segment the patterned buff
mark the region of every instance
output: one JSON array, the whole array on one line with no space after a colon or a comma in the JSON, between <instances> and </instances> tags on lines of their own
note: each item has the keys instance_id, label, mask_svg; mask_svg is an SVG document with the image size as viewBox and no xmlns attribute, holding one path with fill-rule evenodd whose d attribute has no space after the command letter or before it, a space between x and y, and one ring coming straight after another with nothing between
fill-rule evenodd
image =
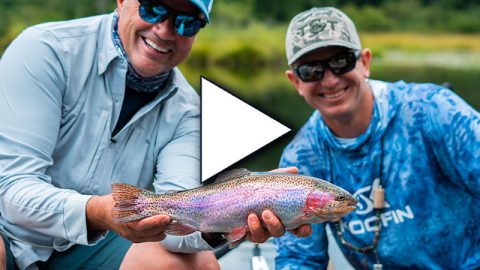
<instances>
[{"instance_id":1,"label":"patterned buff","mask_svg":"<svg viewBox=\"0 0 480 270\"><path fill-rule=\"evenodd\" d=\"M159 92L168 78L170 73L170 71L159 74L155 76L146 78L137 73L129 61L128 66L128 70L126 76L126 86L138 92L145 93L150 93ZM113 16L112 27L112 35L114 44L117 50L122 57L128 61L128 58L123 48L117 31L118 25L118 19L119 17L116 9Z\"/></svg>"}]
</instances>

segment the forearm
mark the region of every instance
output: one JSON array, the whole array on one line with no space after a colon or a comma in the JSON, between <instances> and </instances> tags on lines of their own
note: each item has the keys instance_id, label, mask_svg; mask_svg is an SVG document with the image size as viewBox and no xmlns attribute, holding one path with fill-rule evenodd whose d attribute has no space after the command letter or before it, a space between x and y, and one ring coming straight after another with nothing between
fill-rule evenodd
<instances>
[{"instance_id":1,"label":"forearm","mask_svg":"<svg viewBox=\"0 0 480 270\"><path fill-rule=\"evenodd\" d=\"M111 195L106 195L102 196L94 196L89 199L86 206L86 213L87 227L89 232L96 232L110 230L111 228L111 210L114 205L114 201Z\"/></svg>"},{"instance_id":2,"label":"forearm","mask_svg":"<svg viewBox=\"0 0 480 270\"><path fill-rule=\"evenodd\" d=\"M153 184L156 193L162 193L173 190L180 190L196 188L201 185L200 176L200 144L199 119L195 117L184 119L176 130L174 138L162 149L157 158L156 171L155 180Z\"/></svg>"},{"instance_id":3,"label":"forearm","mask_svg":"<svg viewBox=\"0 0 480 270\"><path fill-rule=\"evenodd\" d=\"M81 244L88 244L85 225L85 205L90 196L81 195L71 190L59 189L42 180L32 175L28 176L17 176L14 177L4 178L0 181L0 208L2 223L9 231L14 232L20 230L22 231L22 240L36 244L50 246L55 241L66 245L70 242Z\"/></svg>"}]
</instances>

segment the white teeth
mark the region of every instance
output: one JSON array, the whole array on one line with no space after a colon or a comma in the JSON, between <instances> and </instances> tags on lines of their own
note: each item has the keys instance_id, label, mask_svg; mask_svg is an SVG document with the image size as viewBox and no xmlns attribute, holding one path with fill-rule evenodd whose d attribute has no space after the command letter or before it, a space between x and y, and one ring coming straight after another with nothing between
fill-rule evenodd
<instances>
[{"instance_id":1,"label":"white teeth","mask_svg":"<svg viewBox=\"0 0 480 270\"><path fill-rule=\"evenodd\" d=\"M149 46L162 53L165 53L169 51L169 49L163 48L158 45L152 41L146 38L144 38L144 40Z\"/></svg>"},{"instance_id":2,"label":"white teeth","mask_svg":"<svg viewBox=\"0 0 480 270\"><path fill-rule=\"evenodd\" d=\"M322 96L329 99L333 99L338 97L342 95L345 91L346 90L340 90L340 91L333 93L326 94L328 93L326 93L322 94Z\"/></svg>"}]
</instances>

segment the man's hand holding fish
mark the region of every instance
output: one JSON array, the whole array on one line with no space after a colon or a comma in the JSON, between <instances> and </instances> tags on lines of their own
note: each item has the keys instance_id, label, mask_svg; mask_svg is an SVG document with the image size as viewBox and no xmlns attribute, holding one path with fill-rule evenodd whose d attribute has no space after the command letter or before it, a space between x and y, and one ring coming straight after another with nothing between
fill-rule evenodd
<instances>
[{"instance_id":1,"label":"man's hand holding fish","mask_svg":"<svg viewBox=\"0 0 480 270\"><path fill-rule=\"evenodd\" d=\"M156 215L142 219L125 223L118 223L113 220L111 214L112 209L115 203L111 194L107 195L101 196L95 196L90 199L87 206L88 227L89 231L104 231L111 230L116 232L121 236L129 240L134 243L161 241L166 237L164 232L167 226L171 221L170 217L164 214Z\"/></svg>"},{"instance_id":2,"label":"man's hand holding fish","mask_svg":"<svg viewBox=\"0 0 480 270\"><path fill-rule=\"evenodd\" d=\"M272 211L268 210L264 210L262 214L262 218L265 228L260 221L257 215L253 213L248 216L248 225L249 229L245 238L245 239L255 243L263 243L267 241L270 237L278 237L282 236L285 232L285 227ZM312 233L312 229L310 224L306 224L294 229L288 230L289 232L294 234L298 237L308 237ZM272 172L283 173L297 174L299 170L295 167L290 167L286 168L280 168L272 171Z\"/></svg>"}]
</instances>

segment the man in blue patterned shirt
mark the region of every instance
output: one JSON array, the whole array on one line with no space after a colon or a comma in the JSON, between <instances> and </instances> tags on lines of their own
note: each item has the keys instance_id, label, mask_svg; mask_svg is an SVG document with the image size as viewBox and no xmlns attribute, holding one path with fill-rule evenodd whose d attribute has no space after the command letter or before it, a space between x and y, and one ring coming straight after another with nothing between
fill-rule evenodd
<instances>
[{"instance_id":1,"label":"man in blue patterned shirt","mask_svg":"<svg viewBox=\"0 0 480 270\"><path fill-rule=\"evenodd\" d=\"M480 262L480 114L454 93L438 85L397 82L392 83L369 79L372 54L370 50L362 47L353 22L342 12L334 8L313 8L297 15L290 23L286 39L287 60L291 69L285 72L287 77L307 103L316 110L283 153L279 167L298 166L299 173L325 179L351 192L359 202L356 211L339 220L329 224L342 251L349 262L357 269L470 269L479 269ZM275 240L279 253L276 259L277 269L326 269L328 264L326 224L313 225L313 234L307 238L298 238L288 234Z\"/></svg>"}]
</instances>

